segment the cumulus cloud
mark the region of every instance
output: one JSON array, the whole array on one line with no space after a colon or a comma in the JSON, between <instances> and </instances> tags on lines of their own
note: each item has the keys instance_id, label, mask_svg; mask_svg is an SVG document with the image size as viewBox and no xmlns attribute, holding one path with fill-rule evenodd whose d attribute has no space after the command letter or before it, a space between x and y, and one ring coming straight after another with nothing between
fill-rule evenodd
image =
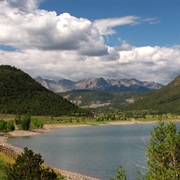
<instances>
[{"instance_id":1,"label":"cumulus cloud","mask_svg":"<svg viewBox=\"0 0 180 180\"><path fill-rule=\"evenodd\" d=\"M120 46L110 47L106 45L102 35L107 35L115 33L112 27L124 25L134 25L138 23L143 23L141 18L134 16L130 16L119 18L114 18L97 20L93 22L84 18L77 18L67 13L59 14L58 16L56 12L43 10L38 9L38 0L5 0L0 2L0 27L1 31L0 36L0 44L13 49L10 53L10 51L0 50L0 64L7 64L15 66L23 70L34 77L39 76L56 80L66 78L73 80L80 80L86 78L92 78L103 77L107 79L112 78L116 79L121 78L136 78L140 80L145 80L158 82L166 84L179 73L180 61L180 49L179 45L172 47L161 47L157 46L153 47L149 46L141 47L135 47L120 39ZM144 23L150 23L155 22L156 19L144 19ZM16 48L15 51L12 47Z\"/></svg>"},{"instance_id":2,"label":"cumulus cloud","mask_svg":"<svg viewBox=\"0 0 180 180\"><path fill-rule=\"evenodd\" d=\"M30 13L28 12L22 12L21 9L26 7L30 9L35 8L38 1L33 0L29 1L22 6L17 0L9 0L0 2L0 9L4 9L0 14L0 26L1 30L0 39L1 44L7 44L15 47L18 49L30 49L53 50L79 50L79 53L89 55L98 55L96 56L107 54L107 46L105 45L103 37L99 33L96 27L93 26L91 20L90 22L88 19L72 17L69 13L65 13L58 15L54 12L50 12L43 10L36 9Z\"/></svg>"},{"instance_id":3,"label":"cumulus cloud","mask_svg":"<svg viewBox=\"0 0 180 180\"><path fill-rule=\"evenodd\" d=\"M38 8L39 4L41 1L42 0L4 0L4 3L8 6L12 8L15 8L23 12L29 12Z\"/></svg>"},{"instance_id":4,"label":"cumulus cloud","mask_svg":"<svg viewBox=\"0 0 180 180\"><path fill-rule=\"evenodd\" d=\"M179 74L180 60L180 48L174 47L153 47L148 46L144 47L134 47L132 50L126 51L119 50L108 46L108 55L103 56L103 58L100 56L87 56L79 54L77 51L71 51L71 53L68 51L53 51L31 50L26 50L22 52L10 52L0 51L0 64L10 64L17 67L22 69L34 77L41 76L47 78L59 80L59 79L66 78L77 81L86 78L95 78L99 77L110 78L136 78L140 80L145 80L158 82L166 84L172 80L175 76Z\"/></svg>"}]
</instances>

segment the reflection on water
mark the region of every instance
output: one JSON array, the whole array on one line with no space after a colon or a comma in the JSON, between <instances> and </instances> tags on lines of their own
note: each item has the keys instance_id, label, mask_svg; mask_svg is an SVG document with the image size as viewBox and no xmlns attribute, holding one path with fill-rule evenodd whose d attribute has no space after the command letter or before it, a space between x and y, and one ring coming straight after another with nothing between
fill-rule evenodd
<instances>
[{"instance_id":1,"label":"reflection on water","mask_svg":"<svg viewBox=\"0 0 180 180\"><path fill-rule=\"evenodd\" d=\"M66 128L56 129L52 132L45 133L37 136L12 138L7 141L14 145L22 147L27 147L31 149L37 153L41 153L42 156L46 164L59 168L87 175L105 180L116 175L116 170L121 164L126 171L127 169L128 179L132 179L136 176L136 172L139 168L143 172L145 171L144 166L146 166L145 149L145 143L148 143L150 133L156 124L136 124L132 125L105 126ZM177 123L179 128L180 127L180 123Z\"/></svg>"}]
</instances>

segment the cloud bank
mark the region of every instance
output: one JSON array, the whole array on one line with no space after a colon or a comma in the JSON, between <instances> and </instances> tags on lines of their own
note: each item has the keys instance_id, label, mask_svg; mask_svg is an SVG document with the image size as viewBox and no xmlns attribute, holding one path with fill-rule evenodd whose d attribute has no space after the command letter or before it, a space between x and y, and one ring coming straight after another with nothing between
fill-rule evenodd
<instances>
[{"instance_id":1,"label":"cloud bank","mask_svg":"<svg viewBox=\"0 0 180 180\"><path fill-rule=\"evenodd\" d=\"M0 27L1 31L0 36L0 45L10 46L16 49L15 51L10 51L0 50L0 64L9 64L20 68L28 73L33 77L40 76L53 79L59 79L66 78L74 80L78 80L86 78L95 78L99 77L110 78L136 78L140 80L144 80L160 82L166 84L173 78L180 73L180 46L168 47L161 47L157 46L153 47L148 46L142 47L135 47L130 45L124 41L121 41L120 45L116 47L111 47L105 44L103 35L115 34L113 27L127 25L140 25L141 23L148 22L152 24L158 21L151 18L142 20L142 18L134 16L129 16L117 18L101 19L93 22L84 18L76 18L68 13L64 13L59 15L53 11L42 10L38 8L40 1L36 0L20 0L4 0L0 2Z\"/></svg>"}]
</instances>

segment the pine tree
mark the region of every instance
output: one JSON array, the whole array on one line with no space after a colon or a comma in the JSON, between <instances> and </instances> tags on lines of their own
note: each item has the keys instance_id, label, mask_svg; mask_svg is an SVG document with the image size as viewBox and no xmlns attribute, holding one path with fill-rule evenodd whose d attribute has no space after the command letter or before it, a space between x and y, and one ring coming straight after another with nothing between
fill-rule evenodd
<instances>
[{"instance_id":1,"label":"pine tree","mask_svg":"<svg viewBox=\"0 0 180 180\"><path fill-rule=\"evenodd\" d=\"M180 132L176 133L176 125L172 123L168 123L166 126L165 123L160 122L157 127L155 127L151 134L151 138L149 147L147 149L147 153L146 153L148 160L147 162L148 166L148 171L146 175L146 179L167 180L171 180L169 179L175 180L179 180L180 178Z\"/></svg>"}]
</instances>

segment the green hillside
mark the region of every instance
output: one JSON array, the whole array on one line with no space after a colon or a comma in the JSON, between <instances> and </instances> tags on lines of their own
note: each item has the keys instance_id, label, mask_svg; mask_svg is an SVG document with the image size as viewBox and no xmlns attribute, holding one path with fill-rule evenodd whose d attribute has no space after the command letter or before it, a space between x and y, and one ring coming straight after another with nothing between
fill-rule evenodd
<instances>
[{"instance_id":1,"label":"green hillside","mask_svg":"<svg viewBox=\"0 0 180 180\"><path fill-rule=\"evenodd\" d=\"M180 114L180 75L179 75L170 83L166 86L156 91L148 93L146 93L142 96L141 96L132 104L126 107L126 108L130 110L134 110L141 109L141 110L148 109L156 110L163 113L171 113Z\"/></svg>"},{"instance_id":2,"label":"green hillside","mask_svg":"<svg viewBox=\"0 0 180 180\"><path fill-rule=\"evenodd\" d=\"M69 115L71 114L83 112L85 110L80 109L76 106L65 99L50 91L45 88L38 83L34 80L27 74L17 68L6 65L1 65L0 68L0 113L9 113L18 114L16 113L22 114L29 113L32 115L50 115L54 116L61 115Z\"/></svg>"}]
</instances>

